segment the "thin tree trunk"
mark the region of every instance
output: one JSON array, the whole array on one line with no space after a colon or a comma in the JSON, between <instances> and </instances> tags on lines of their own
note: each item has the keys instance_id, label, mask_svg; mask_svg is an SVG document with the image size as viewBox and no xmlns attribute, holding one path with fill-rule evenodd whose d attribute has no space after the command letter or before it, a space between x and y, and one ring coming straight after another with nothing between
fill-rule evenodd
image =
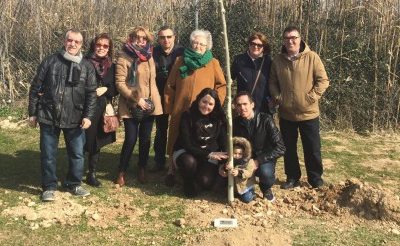
<instances>
[{"instance_id":1,"label":"thin tree trunk","mask_svg":"<svg viewBox=\"0 0 400 246\"><path fill-rule=\"evenodd\" d=\"M232 128L232 111L231 107L232 103L231 101L232 95L231 96L232 88L231 90L232 85L232 81L230 73L230 62L229 49L227 29L225 15L225 10L223 0L219 0L220 5L221 9L221 16L223 28L224 41L225 51L226 62L227 84L227 96L226 101L228 106L227 111L228 144L227 142L229 158L228 165L233 168L233 150L232 137L233 133ZM228 174L228 202L233 202L234 198L234 186L233 188L234 182L232 174Z\"/></svg>"}]
</instances>

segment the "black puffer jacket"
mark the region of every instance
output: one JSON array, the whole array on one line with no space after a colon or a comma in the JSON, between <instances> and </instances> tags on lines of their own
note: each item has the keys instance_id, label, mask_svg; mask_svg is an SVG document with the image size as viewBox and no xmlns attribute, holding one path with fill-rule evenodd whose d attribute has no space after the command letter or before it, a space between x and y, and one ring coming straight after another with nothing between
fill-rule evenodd
<instances>
[{"instance_id":1,"label":"black puffer jacket","mask_svg":"<svg viewBox=\"0 0 400 246\"><path fill-rule=\"evenodd\" d=\"M92 119L96 106L96 77L94 67L88 60L84 59L78 65L78 69L74 70L73 83L68 82L69 72L71 62L63 58L60 52L46 58L39 66L36 75L31 84L29 95L29 116L37 116L37 122L55 126L61 128L74 128L79 126L84 118Z\"/></svg>"},{"instance_id":2,"label":"black puffer jacket","mask_svg":"<svg viewBox=\"0 0 400 246\"><path fill-rule=\"evenodd\" d=\"M278 129L275 125L272 116L266 113L258 113L252 120L248 121L240 117L236 117L233 121L233 135L236 136L243 137L249 140L252 146L252 158L258 161L260 165L268 161L276 160L278 158L284 155L285 151L284 143L280 133Z\"/></svg>"}]
</instances>

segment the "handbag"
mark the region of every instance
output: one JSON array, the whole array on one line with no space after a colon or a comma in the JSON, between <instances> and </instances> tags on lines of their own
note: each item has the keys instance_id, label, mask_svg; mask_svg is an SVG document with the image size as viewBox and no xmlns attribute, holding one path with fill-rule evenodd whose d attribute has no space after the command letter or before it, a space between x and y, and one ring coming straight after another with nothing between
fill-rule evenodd
<instances>
[{"instance_id":1,"label":"handbag","mask_svg":"<svg viewBox=\"0 0 400 246\"><path fill-rule=\"evenodd\" d=\"M145 110L140 107L140 106L136 104L135 106L131 107L129 107L129 110L132 115L132 117L135 121L140 122L145 118L149 116L154 112L155 108L155 106L152 100L151 99L151 75L149 78L149 97L144 99L147 104L148 104L149 108L150 109Z\"/></svg>"},{"instance_id":2,"label":"handbag","mask_svg":"<svg viewBox=\"0 0 400 246\"><path fill-rule=\"evenodd\" d=\"M111 103L107 103L104 113L103 118L103 131L106 133L115 132L119 126L120 124L119 119Z\"/></svg>"},{"instance_id":3,"label":"handbag","mask_svg":"<svg viewBox=\"0 0 400 246\"><path fill-rule=\"evenodd\" d=\"M151 100L150 98L144 98L145 102L150 106L150 108L146 110L144 110L138 105L129 108L130 112L132 115L132 117L135 121L140 122L145 118L149 116L153 113L155 109L155 105L154 104Z\"/></svg>"}]
</instances>

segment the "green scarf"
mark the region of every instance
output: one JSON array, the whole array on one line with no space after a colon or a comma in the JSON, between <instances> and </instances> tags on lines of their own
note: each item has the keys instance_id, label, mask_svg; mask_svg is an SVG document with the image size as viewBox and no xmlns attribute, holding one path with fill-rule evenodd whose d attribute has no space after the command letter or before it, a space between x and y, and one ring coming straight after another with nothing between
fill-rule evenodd
<instances>
[{"instance_id":1,"label":"green scarf","mask_svg":"<svg viewBox=\"0 0 400 246\"><path fill-rule=\"evenodd\" d=\"M204 66L210 62L213 57L213 56L210 50L207 50L204 54L200 54L192 50L193 49L186 48L184 51L183 60L184 58L184 65L180 67L179 68L181 78L186 78L188 75L188 73L197 69Z\"/></svg>"}]
</instances>

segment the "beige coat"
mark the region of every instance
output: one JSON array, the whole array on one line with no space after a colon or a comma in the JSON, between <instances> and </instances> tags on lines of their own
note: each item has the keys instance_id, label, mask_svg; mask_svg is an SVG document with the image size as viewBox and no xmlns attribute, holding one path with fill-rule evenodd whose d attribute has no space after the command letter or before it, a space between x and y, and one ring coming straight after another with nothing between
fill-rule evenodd
<instances>
[{"instance_id":1,"label":"beige coat","mask_svg":"<svg viewBox=\"0 0 400 246\"><path fill-rule=\"evenodd\" d=\"M181 115L184 111L188 110L191 104L196 98L197 95L205 88L214 88L217 92L222 105L226 95L226 81L219 62L214 58L206 65L189 74L186 78L182 79L180 75L179 69L183 64L183 57L178 57L173 66L166 84L164 92L165 108L166 113L171 115L169 125L168 142L167 153L172 156L173 149L179 130Z\"/></svg>"},{"instance_id":2,"label":"beige coat","mask_svg":"<svg viewBox=\"0 0 400 246\"><path fill-rule=\"evenodd\" d=\"M128 86L128 77L129 73L132 63L133 59L124 52L122 50L119 54L116 64L116 68L115 81L116 87L120 94L119 100L118 113L121 118L133 118L129 111L127 107L132 107L137 105L138 100L141 98L148 98L150 93L150 88L149 83L151 83L151 99L155 105L155 109L152 115L158 115L162 114L161 98L156 85L155 77L156 73L155 70L155 66L153 58L149 59L148 62L139 62L137 67L136 78L136 82L134 86Z\"/></svg>"},{"instance_id":3,"label":"beige coat","mask_svg":"<svg viewBox=\"0 0 400 246\"><path fill-rule=\"evenodd\" d=\"M280 54L274 57L271 68L269 84L270 92L273 98L275 98L279 105L279 113L281 118L291 121L301 121L313 119L320 115L319 106L319 100L329 85L329 81L323 64L318 54L310 50L308 46L302 41L300 53L296 59L292 61L288 59L285 50Z\"/></svg>"}]
</instances>

